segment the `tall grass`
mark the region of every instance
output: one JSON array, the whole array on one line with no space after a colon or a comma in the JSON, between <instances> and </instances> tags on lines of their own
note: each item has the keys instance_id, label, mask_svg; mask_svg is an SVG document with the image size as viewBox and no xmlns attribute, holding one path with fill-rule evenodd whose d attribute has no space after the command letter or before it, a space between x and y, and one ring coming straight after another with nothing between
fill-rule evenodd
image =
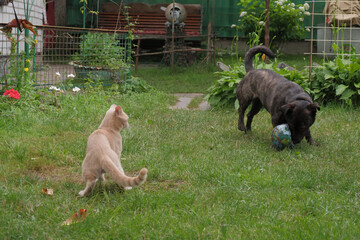
<instances>
[{"instance_id":1,"label":"tall grass","mask_svg":"<svg viewBox=\"0 0 360 240\"><path fill-rule=\"evenodd\" d=\"M231 109L219 109L207 111L171 110L167 108L176 102L173 96L160 92L126 95L103 91L90 93L58 95L56 106L44 104L41 108L25 103L10 111L3 112L0 119L0 239L237 239L357 239L360 235L359 191L360 187L359 174L360 110L338 106L322 107L312 128L313 138L321 144L317 147L308 145L305 141L295 147L280 152L272 149L270 135L272 128L269 114L263 110L254 118L253 131L246 135L237 130L237 112ZM123 144L122 164L128 175L133 175L143 167L149 168L149 178L143 186L124 192L110 179L104 184L98 184L91 197L81 198L76 194L85 187L81 177L81 164L85 154L87 136L98 127L107 109L113 103L120 105L129 114L131 127L122 132ZM88 211L85 221L68 226L61 226L62 222L80 209L85 207ZM54 189L54 196L43 195L40 190L45 187Z\"/></svg>"}]
</instances>

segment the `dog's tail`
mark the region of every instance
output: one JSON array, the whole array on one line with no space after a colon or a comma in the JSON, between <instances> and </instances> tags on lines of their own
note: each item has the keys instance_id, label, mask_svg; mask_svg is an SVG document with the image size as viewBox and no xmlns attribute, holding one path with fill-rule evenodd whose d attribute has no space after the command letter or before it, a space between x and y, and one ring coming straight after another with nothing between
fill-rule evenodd
<instances>
[{"instance_id":1,"label":"dog's tail","mask_svg":"<svg viewBox=\"0 0 360 240\"><path fill-rule=\"evenodd\" d=\"M245 65L246 72L253 70L253 57L258 53L263 53L267 55L267 56L271 58L275 58L276 55L268 48L264 46L255 46L247 51L244 61Z\"/></svg>"}]
</instances>

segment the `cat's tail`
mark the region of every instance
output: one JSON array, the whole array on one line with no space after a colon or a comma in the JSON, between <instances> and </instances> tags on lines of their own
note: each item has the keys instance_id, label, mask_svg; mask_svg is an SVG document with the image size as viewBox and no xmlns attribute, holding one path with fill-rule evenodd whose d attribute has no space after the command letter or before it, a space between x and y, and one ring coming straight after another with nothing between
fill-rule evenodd
<instances>
[{"instance_id":1,"label":"cat's tail","mask_svg":"<svg viewBox=\"0 0 360 240\"><path fill-rule=\"evenodd\" d=\"M130 177L126 176L123 172L119 170L115 164L113 163L109 157L104 157L104 161L103 162L102 167L118 185L124 187L124 188L138 186L142 184L146 181L147 175L148 170L146 168L142 168L139 173L136 177Z\"/></svg>"}]
</instances>

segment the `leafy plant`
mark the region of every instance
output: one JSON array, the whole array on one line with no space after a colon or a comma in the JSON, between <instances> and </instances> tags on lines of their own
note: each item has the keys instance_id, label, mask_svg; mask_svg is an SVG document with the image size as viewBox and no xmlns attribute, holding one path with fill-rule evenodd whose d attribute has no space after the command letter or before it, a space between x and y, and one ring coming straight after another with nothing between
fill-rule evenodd
<instances>
[{"instance_id":1,"label":"leafy plant","mask_svg":"<svg viewBox=\"0 0 360 240\"><path fill-rule=\"evenodd\" d=\"M337 53L335 59L313 69L312 74L312 80L308 85L315 100L325 103L333 101L339 101L351 106L360 104L360 58L355 55L355 49L352 49L349 54L345 54L336 44L333 44L333 50Z\"/></svg>"},{"instance_id":2,"label":"leafy plant","mask_svg":"<svg viewBox=\"0 0 360 240\"><path fill-rule=\"evenodd\" d=\"M6 60L5 58L3 75L0 81L5 83L5 88L1 90L10 88L14 88L22 92L24 97L30 96L34 92L33 85L35 81L35 77L34 66L30 63L34 64L35 52L35 48L38 41L32 36L25 36L24 38L20 38L20 33L17 37L11 36L11 31L9 32L5 32L8 40L10 41L11 45L9 57ZM27 55L24 51L18 53L17 47L23 40L26 46L30 46L30 50ZM36 28L30 29L36 34ZM30 26L31 22L26 21ZM6 72L6 67L8 67L8 72ZM11 23L15 21L13 20Z\"/></svg>"},{"instance_id":3,"label":"leafy plant","mask_svg":"<svg viewBox=\"0 0 360 240\"><path fill-rule=\"evenodd\" d=\"M220 79L215 81L213 85L208 89L209 94L205 96L205 97L212 106L230 106L234 104L237 108L236 97L236 86L242 79L246 74L245 66L241 59L234 65L229 67L230 71L216 72L220 77ZM277 67L277 63L275 62L268 64L259 61L257 62L255 57L254 65L259 69L267 69L272 70L285 77L289 80L297 83L304 88L305 91L310 92L308 85L307 78L307 71L287 70L289 69L283 68L281 69Z\"/></svg>"},{"instance_id":4,"label":"leafy plant","mask_svg":"<svg viewBox=\"0 0 360 240\"><path fill-rule=\"evenodd\" d=\"M143 79L136 77L131 77L131 78L124 80L120 86L119 89L121 93L130 93L137 92L135 93L148 92L154 89L154 88L147 84Z\"/></svg>"},{"instance_id":5,"label":"leafy plant","mask_svg":"<svg viewBox=\"0 0 360 240\"><path fill-rule=\"evenodd\" d=\"M206 91L210 92L205 96L205 98L211 106L229 106L236 101L236 86L246 74L245 67L241 59L234 65L229 67L229 71L216 72L215 74L219 75L220 79L216 80L212 86Z\"/></svg>"},{"instance_id":6,"label":"leafy plant","mask_svg":"<svg viewBox=\"0 0 360 240\"><path fill-rule=\"evenodd\" d=\"M94 33L88 32L83 38L80 44L80 53L76 53L74 56L74 61L79 64L94 67L100 69L104 69L117 70L121 68L126 68L130 67L126 60L127 60L125 47L119 45L119 41L116 37L116 34L111 35L106 33Z\"/></svg>"},{"instance_id":7,"label":"leafy plant","mask_svg":"<svg viewBox=\"0 0 360 240\"><path fill-rule=\"evenodd\" d=\"M270 34L271 38L275 37L275 41L284 41L301 39L305 31L303 24L304 16L311 14L307 11L310 6L306 3L303 5L300 4L296 5L289 0L279 0L277 1L270 1ZM264 27L266 15L265 1L259 0L239 0L238 6L241 6L242 10L239 17L239 23L238 25L240 29L246 36L251 33L256 32L256 29L259 25ZM264 36L264 31L262 31L262 36Z\"/></svg>"}]
</instances>

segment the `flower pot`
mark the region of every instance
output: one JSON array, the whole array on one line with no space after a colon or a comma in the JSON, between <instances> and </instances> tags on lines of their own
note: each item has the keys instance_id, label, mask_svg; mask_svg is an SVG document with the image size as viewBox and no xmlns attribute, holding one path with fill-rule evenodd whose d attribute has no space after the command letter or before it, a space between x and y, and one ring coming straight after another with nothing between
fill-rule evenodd
<instances>
[{"instance_id":1,"label":"flower pot","mask_svg":"<svg viewBox=\"0 0 360 240\"><path fill-rule=\"evenodd\" d=\"M109 83L109 82L113 83L116 82L118 83L122 81L127 78L129 73L129 69L122 68L114 70L110 70L103 67L99 67L87 66L79 64L74 62L70 62L69 64L74 67L75 72L77 78L87 79L89 78L93 80L99 80L104 83Z\"/></svg>"}]
</instances>

